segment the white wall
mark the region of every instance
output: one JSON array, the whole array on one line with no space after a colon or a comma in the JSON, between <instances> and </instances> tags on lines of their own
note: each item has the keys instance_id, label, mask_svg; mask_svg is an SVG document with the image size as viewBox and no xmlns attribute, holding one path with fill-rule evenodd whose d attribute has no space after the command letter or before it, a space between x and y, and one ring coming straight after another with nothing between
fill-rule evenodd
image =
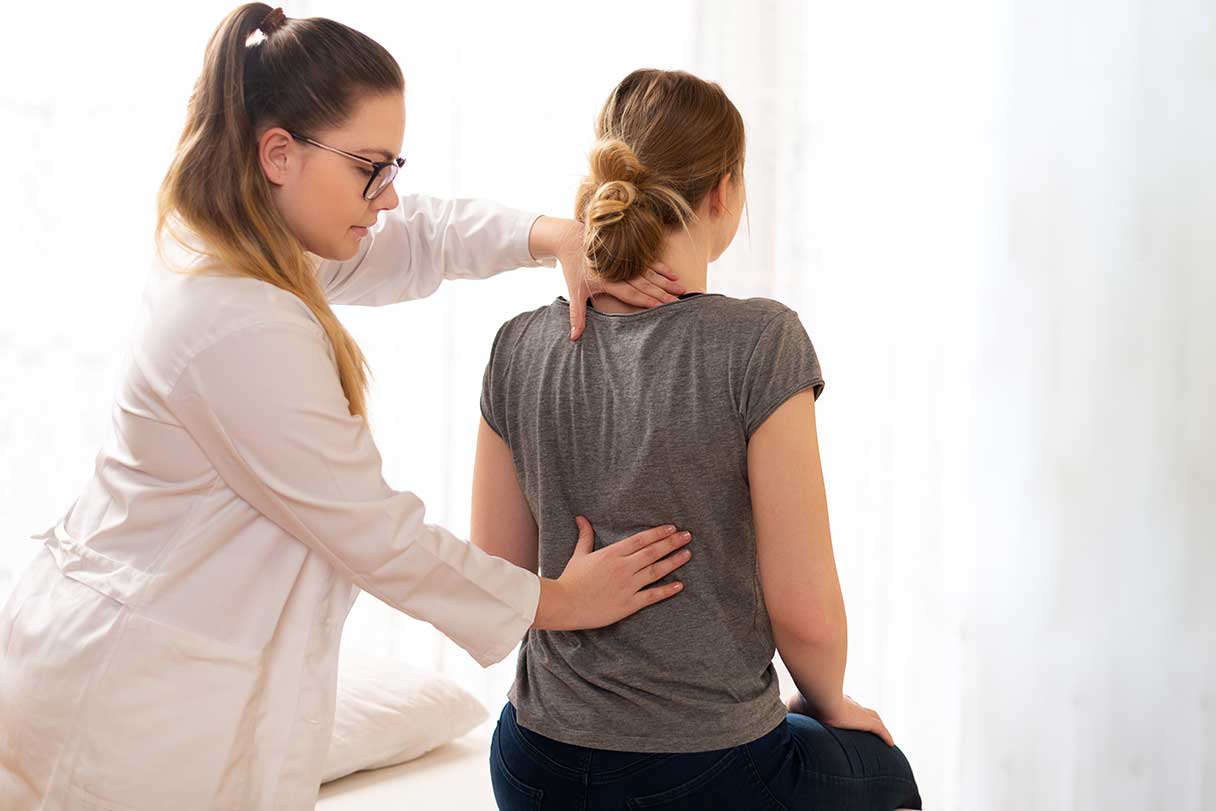
<instances>
[{"instance_id":1,"label":"white wall","mask_svg":"<svg viewBox=\"0 0 1216 811\"><path fill-rule=\"evenodd\" d=\"M731 255L724 286L757 265L771 273L757 291L795 303L816 341L829 379L819 419L835 539L851 620L850 688L879 707L912 759L932 808L1205 809L1216 784L1216 499L1213 495L1216 267L1216 105L1216 7L1199 3L814 3L766 4L762 15L739 6L706 4L706 37L697 57L751 108L744 117L779 165L751 173L753 245Z\"/></svg>"}]
</instances>

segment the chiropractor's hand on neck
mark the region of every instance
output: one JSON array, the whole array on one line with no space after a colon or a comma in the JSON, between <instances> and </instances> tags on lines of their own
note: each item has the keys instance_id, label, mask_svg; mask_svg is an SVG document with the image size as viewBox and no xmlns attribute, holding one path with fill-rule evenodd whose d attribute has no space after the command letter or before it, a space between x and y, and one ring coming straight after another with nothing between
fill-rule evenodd
<instances>
[{"instance_id":1,"label":"chiropractor's hand on neck","mask_svg":"<svg viewBox=\"0 0 1216 811\"><path fill-rule=\"evenodd\" d=\"M658 527L641 532L594 551L594 533L590 522L582 516L577 516L579 535L573 555L558 579L541 578L541 594L532 628L538 630L577 630L603 627L614 623L648 606L674 596L683 588L680 582L651 587L654 583L686 563L692 557L689 550L676 551L690 542L691 533L677 531L675 526Z\"/></svg>"},{"instance_id":2,"label":"chiropractor's hand on neck","mask_svg":"<svg viewBox=\"0 0 1216 811\"><path fill-rule=\"evenodd\" d=\"M677 277L665 264L658 263L640 277L624 282L603 282L592 278L586 271L582 245L583 225L576 221L541 216L534 222L529 239L529 249L534 258L556 257L561 265L569 293L571 330L571 340L579 340L585 327L587 298L593 293L606 293L630 305L648 308L675 301L679 295L688 292Z\"/></svg>"}]
</instances>

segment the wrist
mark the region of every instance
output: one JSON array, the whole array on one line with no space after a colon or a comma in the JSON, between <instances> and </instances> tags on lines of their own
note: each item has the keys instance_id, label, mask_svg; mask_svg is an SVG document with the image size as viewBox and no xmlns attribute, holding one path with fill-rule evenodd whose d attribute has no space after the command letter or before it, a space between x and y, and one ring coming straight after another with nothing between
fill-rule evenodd
<instances>
[{"instance_id":1,"label":"wrist","mask_svg":"<svg viewBox=\"0 0 1216 811\"><path fill-rule=\"evenodd\" d=\"M813 703L803 695L803 702L805 709L805 714L825 723L829 723L841 717L845 701L842 693L828 700L822 699L818 702Z\"/></svg>"},{"instance_id":2,"label":"wrist","mask_svg":"<svg viewBox=\"0 0 1216 811\"><path fill-rule=\"evenodd\" d=\"M576 221L541 215L534 221L529 234L529 251L535 260L561 256L581 243L582 225Z\"/></svg>"},{"instance_id":3,"label":"wrist","mask_svg":"<svg viewBox=\"0 0 1216 811\"><path fill-rule=\"evenodd\" d=\"M572 603L563 585L557 580L540 577L540 593L535 617L531 629L536 630L568 630L573 628Z\"/></svg>"}]
</instances>

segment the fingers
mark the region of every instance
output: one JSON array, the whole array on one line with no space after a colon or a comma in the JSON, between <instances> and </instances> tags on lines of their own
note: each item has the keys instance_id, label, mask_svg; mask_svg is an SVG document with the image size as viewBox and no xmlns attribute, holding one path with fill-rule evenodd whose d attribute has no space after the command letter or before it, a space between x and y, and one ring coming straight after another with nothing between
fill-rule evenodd
<instances>
[{"instance_id":1,"label":"fingers","mask_svg":"<svg viewBox=\"0 0 1216 811\"><path fill-rule=\"evenodd\" d=\"M647 270L665 278L670 281L678 283L679 277L668 265L662 262L654 262ZM682 293L686 292L682 287L678 292ZM674 290L670 292L677 292Z\"/></svg>"},{"instance_id":2,"label":"fingers","mask_svg":"<svg viewBox=\"0 0 1216 811\"><path fill-rule=\"evenodd\" d=\"M881 739L889 746L894 746L893 738L878 713L874 710L859 704L854 701L853 703L863 714L865 719L861 728L865 731L869 732L877 736Z\"/></svg>"},{"instance_id":3,"label":"fingers","mask_svg":"<svg viewBox=\"0 0 1216 811\"><path fill-rule=\"evenodd\" d=\"M673 597L682 590L683 584L678 581L673 583L640 590L635 596L633 610L635 611Z\"/></svg>"},{"instance_id":4,"label":"fingers","mask_svg":"<svg viewBox=\"0 0 1216 811\"><path fill-rule=\"evenodd\" d=\"M663 303L667 300L654 297L639 289L634 280L627 282L613 282L603 284L604 291L621 301L636 307L649 308ZM659 289L655 288L656 295L663 295Z\"/></svg>"},{"instance_id":5,"label":"fingers","mask_svg":"<svg viewBox=\"0 0 1216 811\"><path fill-rule=\"evenodd\" d=\"M691 533L685 531L672 535L643 548L629 556L629 560L635 567L635 571L639 571L668 555L691 541Z\"/></svg>"},{"instance_id":6,"label":"fingers","mask_svg":"<svg viewBox=\"0 0 1216 811\"><path fill-rule=\"evenodd\" d=\"M881 738L888 746L894 746L893 738L880 717L875 711L874 716L874 726L869 730L874 734Z\"/></svg>"},{"instance_id":7,"label":"fingers","mask_svg":"<svg viewBox=\"0 0 1216 811\"><path fill-rule=\"evenodd\" d=\"M830 718L818 716L808 712L826 725L842 729L847 729L874 734L882 740L889 746L894 746L893 737L876 711L862 705L846 695L843 705L838 714Z\"/></svg>"},{"instance_id":8,"label":"fingers","mask_svg":"<svg viewBox=\"0 0 1216 811\"><path fill-rule=\"evenodd\" d=\"M655 265L647 269L644 274L648 280L669 293L677 296L689 291L679 282L679 278L669 267L662 263L656 263Z\"/></svg>"},{"instance_id":9,"label":"fingers","mask_svg":"<svg viewBox=\"0 0 1216 811\"><path fill-rule=\"evenodd\" d=\"M674 534L677 528L672 525L665 525L646 530L631 536L606 548L624 556L631 555Z\"/></svg>"},{"instance_id":10,"label":"fingers","mask_svg":"<svg viewBox=\"0 0 1216 811\"><path fill-rule=\"evenodd\" d=\"M638 277L628 281L627 284L659 304L664 303L669 303L679 300L676 296L669 293L662 287L652 281L644 272L643 276ZM655 275L651 273L651 278Z\"/></svg>"},{"instance_id":11,"label":"fingers","mask_svg":"<svg viewBox=\"0 0 1216 811\"><path fill-rule=\"evenodd\" d=\"M638 572L637 581L639 586L649 585L661 579L688 562L691 557L691 551L686 549L672 554L646 567Z\"/></svg>"},{"instance_id":12,"label":"fingers","mask_svg":"<svg viewBox=\"0 0 1216 811\"><path fill-rule=\"evenodd\" d=\"M579 534L574 553L575 556L590 554L593 550L594 544L594 530L588 519L580 515L576 517L576 523L579 529Z\"/></svg>"}]
</instances>

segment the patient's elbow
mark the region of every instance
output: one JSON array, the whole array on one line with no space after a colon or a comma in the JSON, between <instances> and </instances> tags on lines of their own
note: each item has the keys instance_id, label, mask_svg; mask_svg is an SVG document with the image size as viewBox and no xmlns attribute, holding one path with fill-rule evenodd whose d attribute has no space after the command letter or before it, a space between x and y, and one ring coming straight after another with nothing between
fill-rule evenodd
<instances>
[{"instance_id":1,"label":"patient's elbow","mask_svg":"<svg viewBox=\"0 0 1216 811\"><path fill-rule=\"evenodd\" d=\"M833 648L845 643L847 639L847 623L843 611L824 615L804 615L799 618L770 617L774 639L778 650L796 648L811 648L818 649Z\"/></svg>"}]
</instances>

